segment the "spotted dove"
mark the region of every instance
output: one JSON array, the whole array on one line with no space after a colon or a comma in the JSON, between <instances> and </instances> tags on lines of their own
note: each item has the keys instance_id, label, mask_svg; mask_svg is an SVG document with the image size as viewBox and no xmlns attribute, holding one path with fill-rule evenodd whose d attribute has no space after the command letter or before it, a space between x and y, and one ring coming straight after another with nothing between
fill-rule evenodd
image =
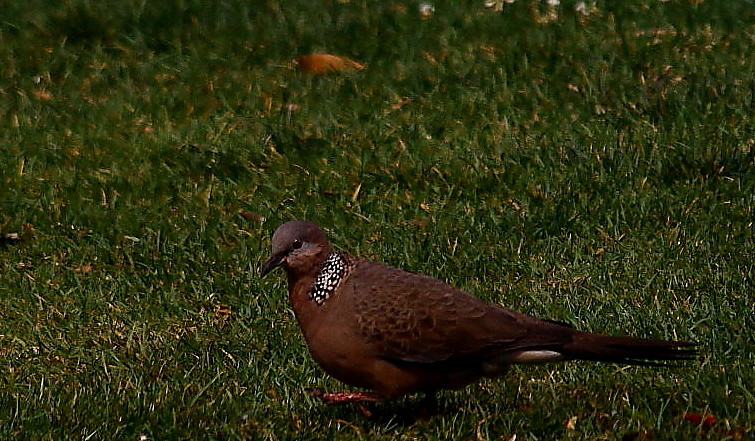
<instances>
[{"instance_id":1,"label":"spotted dove","mask_svg":"<svg viewBox=\"0 0 755 441\"><path fill-rule=\"evenodd\" d=\"M328 373L346 384L369 390L364 392L319 394L329 403L391 400L417 391L432 395L436 390L459 388L485 377L495 377L504 374L510 364L539 363L572 360L586 360L639 365L661 365L663 361L689 360L696 354L692 343L604 335L580 331L561 323L543 320L491 304L436 279L333 251L323 231L314 223L303 221L290 221L279 227L272 237L272 255L262 268L262 276L281 265L287 274L290 301L312 357Z\"/></svg>"}]
</instances>

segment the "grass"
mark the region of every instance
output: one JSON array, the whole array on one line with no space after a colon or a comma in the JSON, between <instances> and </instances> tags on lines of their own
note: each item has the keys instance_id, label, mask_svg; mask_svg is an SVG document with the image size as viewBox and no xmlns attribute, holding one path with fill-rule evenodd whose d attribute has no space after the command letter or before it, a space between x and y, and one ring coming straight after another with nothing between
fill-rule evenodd
<instances>
[{"instance_id":1,"label":"grass","mask_svg":"<svg viewBox=\"0 0 755 441\"><path fill-rule=\"evenodd\" d=\"M201 2L194 0L105 4L84 0L52 3L35 0L4 4L0 40L0 312L0 439L514 439L742 439L755 428L753 287L755 179L755 78L754 3L668 1L588 2L589 16L576 12L574 1L552 6L531 0L485 8L482 1L437 1L433 15L423 20L416 2L311 1ZM385 404L375 420L364 419L354 409L325 407L306 394L305 387L344 388L323 374L308 355L286 302L283 276L258 279L258 267L268 254L270 234L282 221L307 218L325 226L337 248L444 279L490 301L594 331L699 341L702 358L675 370L580 363L514 368L509 376L441 395L444 413L425 422L404 420L416 398ZM322 51L350 57L368 66L361 72L320 76L301 74L289 63L299 55ZM683 420L684 412L715 415L717 423L707 430ZM264 222L238 216L243 211L259 214Z\"/></svg>"}]
</instances>

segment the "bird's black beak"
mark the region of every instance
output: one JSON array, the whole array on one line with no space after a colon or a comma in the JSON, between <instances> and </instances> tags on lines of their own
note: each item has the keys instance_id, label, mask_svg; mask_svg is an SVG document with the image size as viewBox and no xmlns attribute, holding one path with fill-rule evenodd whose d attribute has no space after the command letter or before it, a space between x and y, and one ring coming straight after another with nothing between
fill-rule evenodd
<instances>
[{"instance_id":1,"label":"bird's black beak","mask_svg":"<svg viewBox=\"0 0 755 441\"><path fill-rule=\"evenodd\" d=\"M263 277L271 271L282 264L285 257L286 253L282 252L273 255L266 261L261 270L261 277Z\"/></svg>"}]
</instances>

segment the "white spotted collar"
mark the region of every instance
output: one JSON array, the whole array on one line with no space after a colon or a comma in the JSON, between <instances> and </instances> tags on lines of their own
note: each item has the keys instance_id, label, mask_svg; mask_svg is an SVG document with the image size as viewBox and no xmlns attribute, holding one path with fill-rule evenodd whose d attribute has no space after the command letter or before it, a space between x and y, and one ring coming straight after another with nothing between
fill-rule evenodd
<instances>
[{"instance_id":1,"label":"white spotted collar","mask_svg":"<svg viewBox=\"0 0 755 441\"><path fill-rule=\"evenodd\" d=\"M310 300L321 306L332 294L338 286L340 282L347 274L351 266L345 257L336 252L332 252L324 262L314 281L314 285L309 295Z\"/></svg>"}]
</instances>

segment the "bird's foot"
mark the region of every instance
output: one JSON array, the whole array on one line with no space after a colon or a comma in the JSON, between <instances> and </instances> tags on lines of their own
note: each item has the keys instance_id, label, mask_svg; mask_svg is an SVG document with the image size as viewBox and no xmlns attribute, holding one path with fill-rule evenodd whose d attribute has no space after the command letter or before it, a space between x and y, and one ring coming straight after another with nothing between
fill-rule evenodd
<instances>
[{"instance_id":1,"label":"bird's foot","mask_svg":"<svg viewBox=\"0 0 755 441\"><path fill-rule=\"evenodd\" d=\"M367 407L366 403L370 403L377 402L382 400L372 393L366 392L356 392L328 393L315 389L311 389L307 391L313 396L322 400L328 405L354 403L362 415L369 419L373 416L373 412Z\"/></svg>"},{"instance_id":2,"label":"bird's foot","mask_svg":"<svg viewBox=\"0 0 755 441\"><path fill-rule=\"evenodd\" d=\"M369 392L352 392L330 393L315 389L310 389L308 392L314 397L322 399L325 403L330 404L357 403L376 402L383 401L374 394Z\"/></svg>"}]
</instances>

